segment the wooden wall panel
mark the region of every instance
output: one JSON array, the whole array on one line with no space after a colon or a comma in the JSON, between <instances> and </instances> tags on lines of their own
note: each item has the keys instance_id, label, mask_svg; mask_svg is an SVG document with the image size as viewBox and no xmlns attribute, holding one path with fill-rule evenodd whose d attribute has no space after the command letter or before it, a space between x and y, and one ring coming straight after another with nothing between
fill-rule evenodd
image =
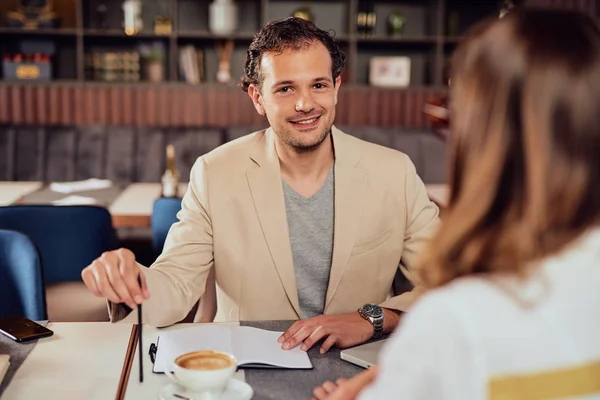
<instances>
[{"instance_id":1,"label":"wooden wall panel","mask_svg":"<svg viewBox=\"0 0 600 400\"><path fill-rule=\"evenodd\" d=\"M21 93L23 88L16 88L9 92L9 102L6 106L10 107L10 117L15 124L27 123L25 122L23 117L22 106L23 108Z\"/></svg>"},{"instance_id":2,"label":"wooden wall panel","mask_svg":"<svg viewBox=\"0 0 600 400\"><path fill-rule=\"evenodd\" d=\"M75 91L72 87L66 86L68 87L60 87L60 111L59 124L66 125L75 124L76 119L76 115L74 111L74 95Z\"/></svg>"},{"instance_id":3,"label":"wooden wall panel","mask_svg":"<svg viewBox=\"0 0 600 400\"><path fill-rule=\"evenodd\" d=\"M8 121L11 119L10 110L10 100L9 87L5 86L0 86L0 121Z\"/></svg>"},{"instance_id":4,"label":"wooden wall panel","mask_svg":"<svg viewBox=\"0 0 600 400\"><path fill-rule=\"evenodd\" d=\"M60 124L59 118L61 107L64 107L64 105L60 103L59 90L59 86L49 86L47 87L36 87L36 90L40 90L47 91L49 100L48 107L48 113L49 117L47 122L52 125L56 125ZM18 86L13 87L13 91L16 91L20 89ZM37 121L27 121L24 123L37 123Z\"/></svg>"},{"instance_id":5,"label":"wooden wall panel","mask_svg":"<svg viewBox=\"0 0 600 400\"><path fill-rule=\"evenodd\" d=\"M0 84L0 124L19 125L102 125L164 127L208 127L226 128L232 126L263 124L263 118L257 114L248 96L238 88L215 85L205 85L194 87L183 85L86 85L69 83L35 84ZM345 86L340 90L336 123L342 125L426 127L427 123L422 111L425 102L445 93L445 88L413 88L397 90L359 86Z\"/></svg>"}]
</instances>

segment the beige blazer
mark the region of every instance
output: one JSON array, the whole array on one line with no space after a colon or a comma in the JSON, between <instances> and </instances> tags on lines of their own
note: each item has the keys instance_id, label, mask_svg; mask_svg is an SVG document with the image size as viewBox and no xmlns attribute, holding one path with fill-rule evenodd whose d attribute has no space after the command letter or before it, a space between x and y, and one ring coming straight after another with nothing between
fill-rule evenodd
<instances>
[{"instance_id":1,"label":"beige blazer","mask_svg":"<svg viewBox=\"0 0 600 400\"><path fill-rule=\"evenodd\" d=\"M151 268L141 267L145 274L151 296L143 307L145 321L154 326L166 326L182 320L204 293L209 272L214 267L217 306L215 321L240 320L292 320L300 318L300 312L279 163L275 148L273 130L266 129L230 142L199 158L191 170L189 189L184 196L178 222L170 229L163 252ZM376 303L392 309L406 310L420 292L420 288L394 297L390 296L393 279L398 269L417 286L414 267L417 256L438 225L438 208L429 199L424 186L408 157L401 152L366 142L346 134L333 127L332 133L335 155L335 202L333 254L324 314L337 314L355 311L365 303ZM124 315L113 310L113 319L119 319Z\"/></svg>"}]
</instances>

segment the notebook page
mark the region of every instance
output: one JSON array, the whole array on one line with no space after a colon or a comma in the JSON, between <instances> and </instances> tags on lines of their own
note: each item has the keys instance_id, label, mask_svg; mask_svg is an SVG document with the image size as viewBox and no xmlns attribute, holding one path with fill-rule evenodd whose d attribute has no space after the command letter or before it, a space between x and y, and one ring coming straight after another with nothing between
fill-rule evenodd
<instances>
[{"instance_id":1,"label":"notebook page","mask_svg":"<svg viewBox=\"0 0 600 400\"><path fill-rule=\"evenodd\" d=\"M212 350L232 353L231 338L230 328L226 326L208 324L176 330L163 332L159 336L157 346L158 347L154 365L153 372L160 373L165 371L176 358L184 353L201 350Z\"/></svg>"},{"instance_id":2,"label":"notebook page","mask_svg":"<svg viewBox=\"0 0 600 400\"><path fill-rule=\"evenodd\" d=\"M238 365L242 366L245 364L265 364L277 367L299 369L311 369L312 365L306 352L300 350L299 346L291 350L283 350L277 340L283 332L276 332L250 327L240 326L232 329L232 341L233 353L238 359Z\"/></svg>"}]
</instances>

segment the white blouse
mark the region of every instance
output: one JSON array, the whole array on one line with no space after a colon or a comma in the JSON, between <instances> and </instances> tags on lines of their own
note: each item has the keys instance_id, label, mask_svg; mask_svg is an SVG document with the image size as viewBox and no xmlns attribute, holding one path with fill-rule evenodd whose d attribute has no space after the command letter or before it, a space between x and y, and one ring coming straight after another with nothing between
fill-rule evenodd
<instances>
[{"instance_id":1,"label":"white blouse","mask_svg":"<svg viewBox=\"0 0 600 400\"><path fill-rule=\"evenodd\" d=\"M359 395L359 400L404 399L460 400L481 399L501 400L572 399L600 399L600 228L586 234L568 249L540 263L533 277L520 283L513 277L495 278L475 277L461 278L420 298L404 317L398 330L383 347L380 356L380 371L375 381Z\"/></svg>"}]
</instances>

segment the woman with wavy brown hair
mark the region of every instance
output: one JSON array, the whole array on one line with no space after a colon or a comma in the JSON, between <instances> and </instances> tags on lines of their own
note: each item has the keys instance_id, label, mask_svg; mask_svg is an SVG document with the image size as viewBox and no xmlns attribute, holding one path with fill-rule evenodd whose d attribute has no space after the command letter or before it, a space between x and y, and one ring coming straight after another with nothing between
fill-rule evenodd
<instances>
[{"instance_id":1,"label":"woman with wavy brown hair","mask_svg":"<svg viewBox=\"0 0 600 400\"><path fill-rule=\"evenodd\" d=\"M439 231L423 255L421 273L423 281L431 288L403 319L396 333L383 348L379 368L336 386L329 382L314 391L318 399L380 399L393 398L416 399L596 399L600 398L600 31L596 23L586 15L554 11L520 10L476 26L459 46L452 59L451 197Z\"/></svg>"}]
</instances>

